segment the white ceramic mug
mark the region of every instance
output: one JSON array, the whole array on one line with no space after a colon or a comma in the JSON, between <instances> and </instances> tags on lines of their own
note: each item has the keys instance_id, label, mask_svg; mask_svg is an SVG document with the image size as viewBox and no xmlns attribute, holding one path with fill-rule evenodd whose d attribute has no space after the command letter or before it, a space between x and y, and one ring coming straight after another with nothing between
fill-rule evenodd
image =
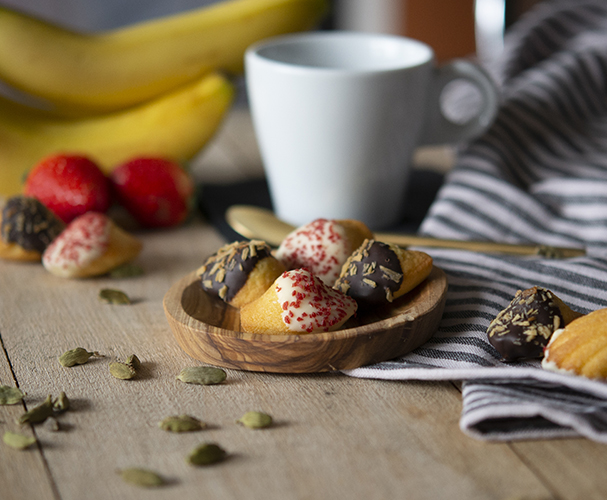
<instances>
[{"instance_id":1,"label":"white ceramic mug","mask_svg":"<svg viewBox=\"0 0 607 500\"><path fill-rule=\"evenodd\" d=\"M400 220L412 155L416 147L423 144L453 143L478 135L488 127L495 116L498 104L498 94L492 81L479 66L464 60L456 60L440 68L436 66L432 48L418 41L398 36L357 32L327 31L283 36L266 40L250 47L245 54L246 84L253 121L275 212L281 218L297 226L321 218L361 220L373 229L388 227ZM439 97L445 85L456 79L464 79L478 87L483 102L479 114L463 124L455 123L443 116Z\"/></svg>"}]
</instances>

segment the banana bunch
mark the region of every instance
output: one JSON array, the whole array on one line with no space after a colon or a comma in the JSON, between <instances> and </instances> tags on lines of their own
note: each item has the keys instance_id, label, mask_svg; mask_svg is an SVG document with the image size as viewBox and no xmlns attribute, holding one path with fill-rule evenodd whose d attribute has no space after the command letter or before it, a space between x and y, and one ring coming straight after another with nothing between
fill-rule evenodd
<instances>
[{"instance_id":1,"label":"banana bunch","mask_svg":"<svg viewBox=\"0 0 607 500\"><path fill-rule=\"evenodd\" d=\"M78 33L0 6L0 79L22 92L40 100L48 110L37 109L0 97L0 195L8 196L20 192L23 174L45 155L60 152L76 152L92 155L108 173L118 163L134 155L156 155L183 161L195 155L213 135L230 107L234 93L231 81L220 73L242 73L244 52L250 44L270 36L309 29L319 22L326 9L326 0L229 0L191 11L96 34Z\"/></svg>"}]
</instances>

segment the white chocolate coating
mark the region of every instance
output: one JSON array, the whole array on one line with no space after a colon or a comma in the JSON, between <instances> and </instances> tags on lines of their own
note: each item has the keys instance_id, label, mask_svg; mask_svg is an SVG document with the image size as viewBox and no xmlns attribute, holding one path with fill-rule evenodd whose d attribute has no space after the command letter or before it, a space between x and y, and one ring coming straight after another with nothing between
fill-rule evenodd
<instances>
[{"instance_id":1,"label":"white chocolate coating","mask_svg":"<svg viewBox=\"0 0 607 500\"><path fill-rule=\"evenodd\" d=\"M286 236L276 252L276 256L288 269L305 268L318 277L326 284L332 286L339 276L342 267L349 255L348 246L345 229L334 220L318 219L295 230Z\"/></svg>"},{"instance_id":2,"label":"white chocolate coating","mask_svg":"<svg viewBox=\"0 0 607 500\"><path fill-rule=\"evenodd\" d=\"M327 286L317 277L304 270L300 269L284 272L275 282L275 289L279 303L282 308L282 320L292 332L325 332L339 328L347 319L353 315L357 308L356 301L340 292Z\"/></svg>"},{"instance_id":3,"label":"white chocolate coating","mask_svg":"<svg viewBox=\"0 0 607 500\"><path fill-rule=\"evenodd\" d=\"M108 247L110 231L110 221L105 215L95 212L88 212L72 221L67 227L49 246L43 254L42 262L45 268L57 276L66 277L71 277L75 271L85 267L98 258L102 256Z\"/></svg>"}]
</instances>

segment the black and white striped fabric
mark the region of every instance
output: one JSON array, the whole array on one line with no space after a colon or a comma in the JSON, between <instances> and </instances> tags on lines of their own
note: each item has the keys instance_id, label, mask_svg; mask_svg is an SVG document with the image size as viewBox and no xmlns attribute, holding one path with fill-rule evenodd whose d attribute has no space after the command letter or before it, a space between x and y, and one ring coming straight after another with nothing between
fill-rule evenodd
<instances>
[{"instance_id":1,"label":"black and white striped fabric","mask_svg":"<svg viewBox=\"0 0 607 500\"><path fill-rule=\"evenodd\" d=\"M504 98L494 125L480 138L463 149L421 228L423 234L439 237L587 247L587 256L563 260L534 257L513 257L448 250L427 250L448 276L449 284L446 309L437 334L425 345L402 358L346 372L351 376L397 380L463 380L463 408L460 425L464 432L480 439L503 440L580 436L607 443L607 383L543 370L538 361L505 363L487 341L486 330L491 320L508 304L518 290L538 286L548 288L574 309L586 313L607 306L607 3L603 0L545 1L510 31L498 78Z\"/></svg>"}]
</instances>

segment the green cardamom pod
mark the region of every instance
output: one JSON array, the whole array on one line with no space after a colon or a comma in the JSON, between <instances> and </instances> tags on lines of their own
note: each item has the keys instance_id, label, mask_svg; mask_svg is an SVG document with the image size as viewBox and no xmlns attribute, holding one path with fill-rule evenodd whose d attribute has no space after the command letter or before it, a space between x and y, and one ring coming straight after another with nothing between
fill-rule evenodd
<instances>
[{"instance_id":1,"label":"green cardamom pod","mask_svg":"<svg viewBox=\"0 0 607 500\"><path fill-rule=\"evenodd\" d=\"M204 466L214 464L223 460L226 458L227 454L225 450L216 444L212 443L205 443L195 448L186 458L186 462L192 465L199 466Z\"/></svg>"},{"instance_id":2,"label":"green cardamom pod","mask_svg":"<svg viewBox=\"0 0 607 500\"><path fill-rule=\"evenodd\" d=\"M21 424L21 425L29 423L30 424L35 424L43 422L49 417L53 415L53 406L52 397L50 394L45 400L45 401L28 411L23 414L17 419L17 423Z\"/></svg>"},{"instance_id":3,"label":"green cardamom pod","mask_svg":"<svg viewBox=\"0 0 607 500\"><path fill-rule=\"evenodd\" d=\"M246 412L240 419L239 418L236 422L248 428L255 429L267 428L272 425L273 421L272 417L269 415L261 412L253 411Z\"/></svg>"},{"instance_id":4,"label":"green cardamom pod","mask_svg":"<svg viewBox=\"0 0 607 500\"><path fill-rule=\"evenodd\" d=\"M198 431L204 429L208 425L194 417L187 415L182 415L178 416L171 416L164 419L158 424L161 429L172 432L185 432Z\"/></svg>"},{"instance_id":5,"label":"green cardamom pod","mask_svg":"<svg viewBox=\"0 0 607 500\"><path fill-rule=\"evenodd\" d=\"M138 468L126 468L117 471L125 482L141 487L148 488L161 486L165 484L163 478L154 472L146 469Z\"/></svg>"},{"instance_id":6,"label":"green cardamom pod","mask_svg":"<svg viewBox=\"0 0 607 500\"><path fill-rule=\"evenodd\" d=\"M141 366L141 363L138 357L134 354L133 354L127 358L126 363L127 364L131 366L135 371L138 371Z\"/></svg>"},{"instance_id":7,"label":"green cardamom pod","mask_svg":"<svg viewBox=\"0 0 607 500\"><path fill-rule=\"evenodd\" d=\"M111 375L118 379L126 380L131 379L136 375L136 371L131 365L124 363L116 361L109 364L109 370Z\"/></svg>"},{"instance_id":8,"label":"green cardamom pod","mask_svg":"<svg viewBox=\"0 0 607 500\"><path fill-rule=\"evenodd\" d=\"M64 391L62 391L59 396L55 401L54 399L53 406L54 410L58 411L59 412L67 411L69 409L70 405L69 399Z\"/></svg>"},{"instance_id":9,"label":"green cardamom pod","mask_svg":"<svg viewBox=\"0 0 607 500\"><path fill-rule=\"evenodd\" d=\"M112 278L126 278L139 276L144 274L144 270L141 266L131 263L126 263L119 266L110 271L109 276Z\"/></svg>"},{"instance_id":10,"label":"green cardamom pod","mask_svg":"<svg viewBox=\"0 0 607 500\"><path fill-rule=\"evenodd\" d=\"M32 445L36 443L35 437L23 435L24 434L15 433L10 431L6 431L3 436L4 443L11 447L15 449L22 450L27 448Z\"/></svg>"},{"instance_id":11,"label":"green cardamom pod","mask_svg":"<svg viewBox=\"0 0 607 500\"><path fill-rule=\"evenodd\" d=\"M59 361L62 366L66 367L70 367L87 363L90 357L94 356L101 357L101 355L97 352L90 352L83 348L77 346L77 348L69 350L64 353L59 357Z\"/></svg>"},{"instance_id":12,"label":"green cardamom pod","mask_svg":"<svg viewBox=\"0 0 607 500\"><path fill-rule=\"evenodd\" d=\"M119 290L113 289L102 289L99 293L99 299L103 302L110 304L122 305L126 305L131 304L131 301L127 294Z\"/></svg>"},{"instance_id":13,"label":"green cardamom pod","mask_svg":"<svg viewBox=\"0 0 607 500\"><path fill-rule=\"evenodd\" d=\"M25 395L20 389L16 387L4 386L0 386L0 405L13 405L18 403L22 400Z\"/></svg>"},{"instance_id":14,"label":"green cardamom pod","mask_svg":"<svg viewBox=\"0 0 607 500\"><path fill-rule=\"evenodd\" d=\"M204 366L199 366L197 367L188 367L183 369L177 377L177 379L185 383L205 385L212 385L222 383L226 378L226 372L219 368Z\"/></svg>"}]
</instances>

